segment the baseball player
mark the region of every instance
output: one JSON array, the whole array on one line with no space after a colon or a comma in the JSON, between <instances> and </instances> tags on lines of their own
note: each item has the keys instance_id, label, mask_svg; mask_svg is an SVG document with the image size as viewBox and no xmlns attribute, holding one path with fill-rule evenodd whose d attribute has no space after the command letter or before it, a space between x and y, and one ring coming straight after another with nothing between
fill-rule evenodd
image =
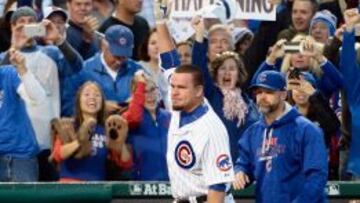
<instances>
[{"instance_id":1,"label":"baseball player","mask_svg":"<svg viewBox=\"0 0 360 203\"><path fill-rule=\"evenodd\" d=\"M228 135L224 126L211 107L204 99L204 79L200 69L191 65L182 65L174 70L171 79L171 100L173 110L168 134L167 149L167 160L168 170L173 196L176 203L198 202L206 202L227 203L234 202L232 195L227 193L229 193L230 183L234 178L232 161L230 153ZM166 1L158 0L155 6L155 12L158 36L162 41L159 45L159 50L161 54L161 63L163 68L167 69L178 66L180 63L175 47L166 26Z\"/></svg>"},{"instance_id":2,"label":"baseball player","mask_svg":"<svg viewBox=\"0 0 360 203\"><path fill-rule=\"evenodd\" d=\"M228 193L230 188L230 182L234 180L233 166L229 148L229 143L227 131L221 121L207 102L205 102L203 93L204 81L201 71L197 67L190 65L182 65L176 69L172 76L171 83L171 96L173 108L172 116L169 129L168 138L167 161L172 192L174 198L176 203L197 202L234 202L232 195Z\"/></svg>"}]
</instances>

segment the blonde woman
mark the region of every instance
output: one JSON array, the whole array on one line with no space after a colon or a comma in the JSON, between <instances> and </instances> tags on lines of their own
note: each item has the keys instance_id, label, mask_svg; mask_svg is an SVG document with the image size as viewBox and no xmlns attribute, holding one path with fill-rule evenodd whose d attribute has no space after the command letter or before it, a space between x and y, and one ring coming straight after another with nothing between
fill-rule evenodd
<instances>
[{"instance_id":1,"label":"blonde woman","mask_svg":"<svg viewBox=\"0 0 360 203\"><path fill-rule=\"evenodd\" d=\"M310 36L300 35L296 35L291 42L299 42L301 47L303 47L301 52L297 51L290 53L285 53L284 46L286 44L286 40L283 39L278 41L272 48L269 55L266 59L260 66L253 78L253 80L262 72L266 70L277 70L287 74L289 70L298 69L301 71L306 71L311 73L315 77L317 85L319 89L326 97L330 97L334 92L338 90L342 87L343 79L341 74L331 62L323 55L321 46L316 43Z\"/></svg>"}]
</instances>

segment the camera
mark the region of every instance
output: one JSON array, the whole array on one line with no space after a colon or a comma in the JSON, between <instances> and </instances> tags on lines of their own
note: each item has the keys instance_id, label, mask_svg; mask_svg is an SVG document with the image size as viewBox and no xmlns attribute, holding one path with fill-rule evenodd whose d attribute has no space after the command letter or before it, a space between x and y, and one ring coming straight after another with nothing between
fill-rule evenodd
<instances>
[{"instance_id":1,"label":"camera","mask_svg":"<svg viewBox=\"0 0 360 203\"><path fill-rule=\"evenodd\" d=\"M42 37L46 35L46 30L44 25L40 24L28 24L30 25L25 25L23 29L26 36L30 38L35 37Z\"/></svg>"},{"instance_id":2,"label":"camera","mask_svg":"<svg viewBox=\"0 0 360 203\"><path fill-rule=\"evenodd\" d=\"M300 44L302 43L298 42L285 42L283 46L284 52L287 53L297 53L301 51L301 46Z\"/></svg>"},{"instance_id":3,"label":"camera","mask_svg":"<svg viewBox=\"0 0 360 203\"><path fill-rule=\"evenodd\" d=\"M291 79L295 79L299 80L300 79L301 71L299 68L294 68L290 70L288 78Z\"/></svg>"}]
</instances>

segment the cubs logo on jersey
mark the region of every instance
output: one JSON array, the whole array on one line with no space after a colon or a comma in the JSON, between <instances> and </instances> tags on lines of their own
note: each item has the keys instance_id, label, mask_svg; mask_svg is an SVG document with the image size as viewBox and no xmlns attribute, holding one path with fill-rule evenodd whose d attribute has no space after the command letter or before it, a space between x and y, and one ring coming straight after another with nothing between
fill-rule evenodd
<instances>
[{"instance_id":1,"label":"cubs logo on jersey","mask_svg":"<svg viewBox=\"0 0 360 203\"><path fill-rule=\"evenodd\" d=\"M216 166L217 166L219 170L224 172L229 171L232 167L232 165L229 155L225 154L221 154L221 155L217 157L216 162Z\"/></svg>"},{"instance_id":2,"label":"cubs logo on jersey","mask_svg":"<svg viewBox=\"0 0 360 203\"><path fill-rule=\"evenodd\" d=\"M185 169L189 169L194 165L196 161L196 157L190 142L189 142L185 140L180 142L179 142L175 149L175 159L178 165L183 168Z\"/></svg>"}]
</instances>

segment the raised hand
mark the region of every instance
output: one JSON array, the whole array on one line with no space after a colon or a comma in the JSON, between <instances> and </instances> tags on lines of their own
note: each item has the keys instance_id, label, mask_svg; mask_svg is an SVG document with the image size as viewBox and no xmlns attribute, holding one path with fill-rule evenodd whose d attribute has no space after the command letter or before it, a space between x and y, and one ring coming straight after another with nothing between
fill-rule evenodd
<instances>
[{"instance_id":1,"label":"raised hand","mask_svg":"<svg viewBox=\"0 0 360 203\"><path fill-rule=\"evenodd\" d=\"M266 59L266 62L269 64L275 64L275 62L277 58L281 58L285 55L284 46L284 45L286 41L285 39L280 39L280 40L276 42L274 46L270 48L270 53Z\"/></svg>"},{"instance_id":2,"label":"raised hand","mask_svg":"<svg viewBox=\"0 0 360 203\"><path fill-rule=\"evenodd\" d=\"M25 61L25 57L18 51L13 48L10 48L9 53L9 59L12 65L14 65L16 68L18 73L21 75L25 74L27 70L26 68Z\"/></svg>"},{"instance_id":3,"label":"raised hand","mask_svg":"<svg viewBox=\"0 0 360 203\"><path fill-rule=\"evenodd\" d=\"M80 159L84 157L88 156L91 154L92 146L91 139L91 135L96 124L96 120L93 118L89 118L85 120L84 120L79 129L77 133L77 138L80 146L74 156L75 158Z\"/></svg>"},{"instance_id":4,"label":"raised hand","mask_svg":"<svg viewBox=\"0 0 360 203\"><path fill-rule=\"evenodd\" d=\"M62 36L60 32L54 23L47 19L43 19L41 23L45 26L46 30L46 34L44 38L45 42L49 44L57 44L62 40L64 40L64 36Z\"/></svg>"},{"instance_id":5,"label":"raised hand","mask_svg":"<svg viewBox=\"0 0 360 203\"><path fill-rule=\"evenodd\" d=\"M192 18L191 23L192 28L195 30L195 37L196 41L201 42L203 41L205 32L205 26L204 19L200 16L197 15Z\"/></svg>"},{"instance_id":6,"label":"raised hand","mask_svg":"<svg viewBox=\"0 0 360 203\"><path fill-rule=\"evenodd\" d=\"M352 8L354 9L349 9L344 12L344 17L346 25L346 27L347 31L351 32L356 24L360 22L360 18L359 13L357 8Z\"/></svg>"},{"instance_id":7,"label":"raised hand","mask_svg":"<svg viewBox=\"0 0 360 203\"><path fill-rule=\"evenodd\" d=\"M99 23L96 17L90 16L86 16L82 25L83 30L84 32L83 36L85 41L90 42L94 39L93 38L95 32L99 27Z\"/></svg>"},{"instance_id":8,"label":"raised hand","mask_svg":"<svg viewBox=\"0 0 360 203\"><path fill-rule=\"evenodd\" d=\"M170 10L172 5L171 6L171 1L165 0L155 0L154 11L155 18L157 23L165 22L164 21L168 18L170 14Z\"/></svg>"}]
</instances>

